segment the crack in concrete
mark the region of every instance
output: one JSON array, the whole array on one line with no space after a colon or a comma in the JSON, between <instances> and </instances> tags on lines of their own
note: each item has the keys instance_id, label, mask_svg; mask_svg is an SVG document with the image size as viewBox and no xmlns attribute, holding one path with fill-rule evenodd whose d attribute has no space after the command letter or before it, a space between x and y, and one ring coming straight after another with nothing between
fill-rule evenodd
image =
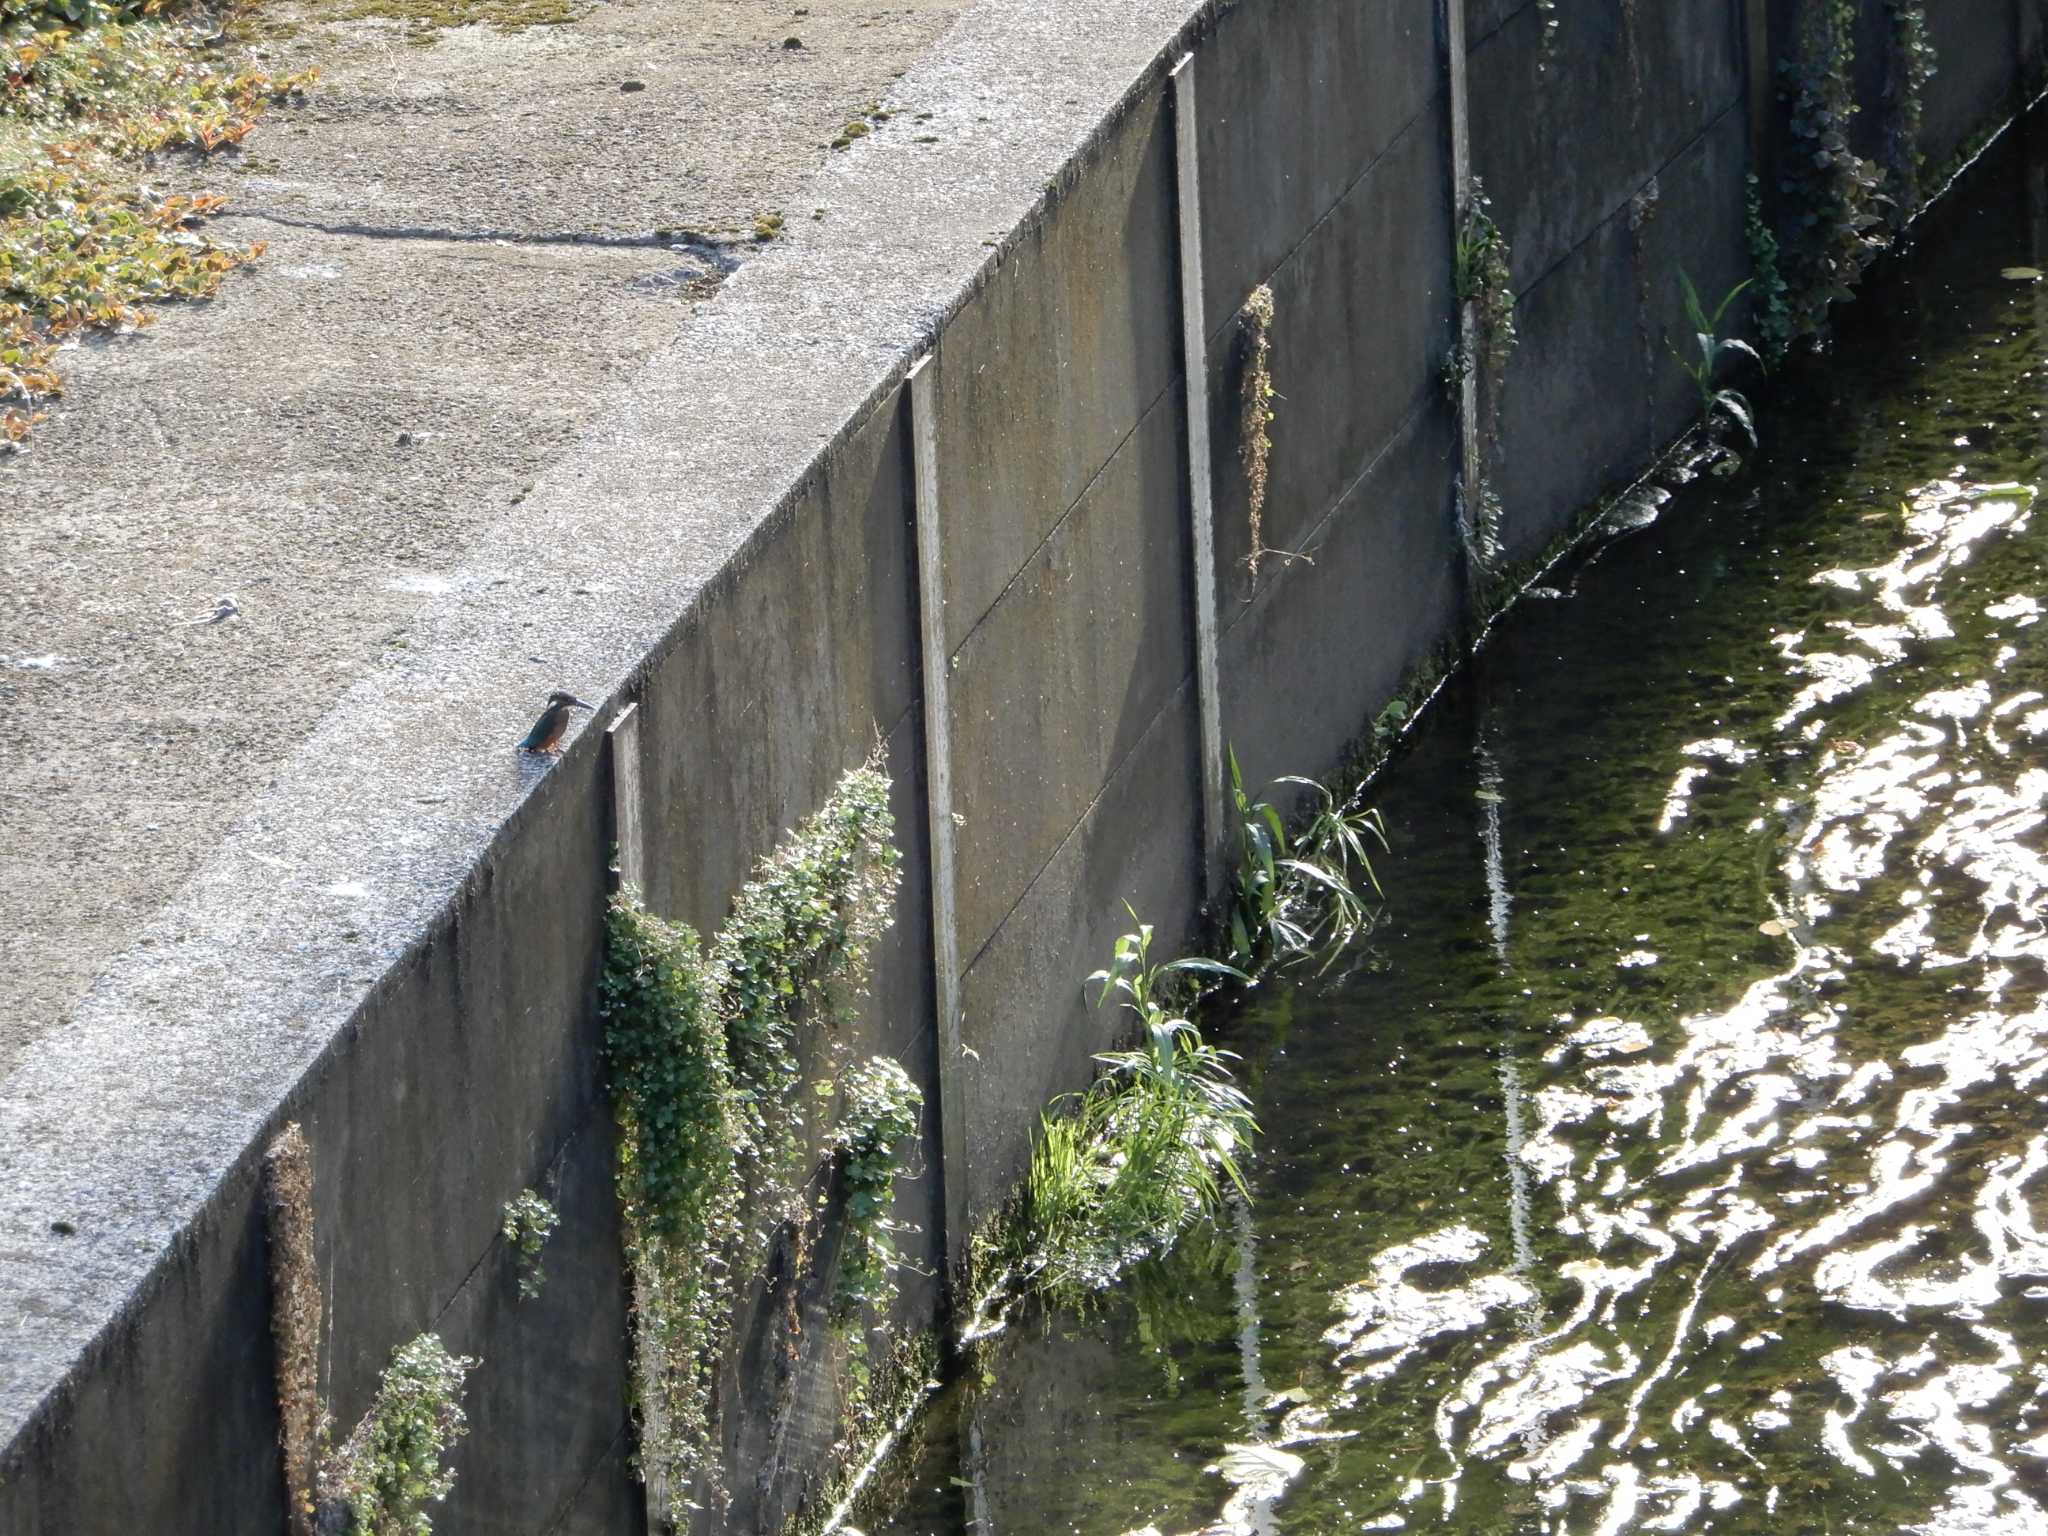
<instances>
[{"instance_id":1,"label":"crack in concrete","mask_svg":"<svg viewBox=\"0 0 2048 1536\"><path fill-rule=\"evenodd\" d=\"M386 226L352 223L332 223L236 206L226 216L251 219L286 227L334 235L380 240L408 240L443 243L525 246L585 246L609 249L652 249L694 254L711 263L721 275L729 275L740 267L741 257L734 250L740 244L680 231L650 231L642 234L558 233L535 233L496 229L468 230L435 226Z\"/></svg>"}]
</instances>

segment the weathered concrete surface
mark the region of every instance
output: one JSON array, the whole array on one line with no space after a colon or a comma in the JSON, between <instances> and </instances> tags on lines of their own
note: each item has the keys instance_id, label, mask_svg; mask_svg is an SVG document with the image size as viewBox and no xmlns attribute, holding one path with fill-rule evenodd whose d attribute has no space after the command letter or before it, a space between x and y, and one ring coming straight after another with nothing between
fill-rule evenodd
<instances>
[{"instance_id":1,"label":"weathered concrete surface","mask_svg":"<svg viewBox=\"0 0 2048 1536\"><path fill-rule=\"evenodd\" d=\"M1682 321L1680 273L1688 274L1711 304L1749 272L1742 223L1743 176L1748 164L1742 10L1719 0L1679 0L1660 6L1599 0L1569 11L1552 54L1543 51L1541 11L1525 4L1470 42L1473 173L1484 182L1511 248L1517 336L1493 433L1493 481L1504 511L1503 541L1510 559L1528 559L1553 542L1579 508L1630 478L1697 411L1667 346L1690 342Z\"/></svg>"},{"instance_id":2,"label":"weathered concrete surface","mask_svg":"<svg viewBox=\"0 0 2048 1536\"><path fill-rule=\"evenodd\" d=\"M304 108L274 110L242 151L222 155L196 179L233 199L216 237L270 245L211 305L170 307L146 334L65 354L66 394L29 455L0 466L0 875L9 891L0 960L17 989L0 1018L0 1069L33 1037L60 1023L350 685L415 643L409 627L495 520L537 515L521 498L647 359L686 329L693 309L750 250L754 215L782 208L795 229L822 206L797 194L840 126L875 100L960 9L963 0L905 0L881 12L854 0L815 0L801 17L765 0L600 5L577 23L508 34L477 25L412 45L397 22L333 22L319 6L265 12L299 30L267 47L276 68L318 60L324 75ZM567 677L554 638L539 626L506 656L536 700ZM241 618L198 626L224 593L237 598ZM594 573L582 606L602 604L613 575ZM910 117L877 132L909 136Z\"/></svg>"}]
</instances>

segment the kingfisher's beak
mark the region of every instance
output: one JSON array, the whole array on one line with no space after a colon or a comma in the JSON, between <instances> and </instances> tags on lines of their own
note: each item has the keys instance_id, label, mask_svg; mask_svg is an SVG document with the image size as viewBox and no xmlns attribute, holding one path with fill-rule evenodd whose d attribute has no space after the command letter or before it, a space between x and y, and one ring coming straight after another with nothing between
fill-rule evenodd
<instances>
[{"instance_id":1,"label":"kingfisher's beak","mask_svg":"<svg viewBox=\"0 0 2048 1536\"><path fill-rule=\"evenodd\" d=\"M571 695L566 695L565 701L569 707L593 711L595 707Z\"/></svg>"}]
</instances>

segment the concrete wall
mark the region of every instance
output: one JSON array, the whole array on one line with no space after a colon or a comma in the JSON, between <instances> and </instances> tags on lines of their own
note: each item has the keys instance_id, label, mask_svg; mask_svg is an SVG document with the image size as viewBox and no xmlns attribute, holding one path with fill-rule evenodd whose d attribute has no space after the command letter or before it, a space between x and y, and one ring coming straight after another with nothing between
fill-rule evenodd
<instances>
[{"instance_id":1,"label":"concrete wall","mask_svg":"<svg viewBox=\"0 0 2048 1536\"><path fill-rule=\"evenodd\" d=\"M1570 0L1550 58L1533 0L1465 0L1463 70L1446 59L1449 16L1417 0L1076 4L983 8L897 95L967 147L866 144L824 183L857 213L742 276L600 440L536 493L532 518L477 553L475 593L511 570L536 594L506 608L450 609L428 659L351 703L147 956L107 979L90 1023L0 1086L0 1519L19 1536L281 1529L257 1153L276 1125L297 1117L312 1142L325 1326L321 1381L339 1429L358 1417L392 1348L427 1327L481 1360L442 1532L622 1532L642 1525L626 1405L626 1300L594 1010L613 780L602 731L585 730L554 769L512 781L473 760L491 687L537 623L579 626L575 661L639 708L648 900L710 931L756 862L880 741L894 779L905 888L860 1027L808 1045L808 1069L887 1050L923 1083L931 1110L897 1214L920 1229L896 1322L930 1324L949 1257L1015 1185L1040 1105L1082 1082L1119 1027L1080 987L1136 909L1171 941L1193 917L1204 882L1200 696L1178 222L1185 174L1198 185L1221 720L1251 779L1327 770L1419 657L1458 631L1467 576L1453 517L1462 428L1440 372L1457 327L1451 280L1457 119L1512 244L1518 328L1495 457L1511 555L1536 552L1687 423L1690 387L1667 357L1683 270L1711 295L1746 276L1742 194L1756 104L1745 0ZM773 1529L814 1494L837 1432L839 1371L821 1309L831 1246L745 1303L723 1391L730 1513L701 1528ZM1942 62L1925 123L1936 162L2013 105L2039 64L2048 0L1954 0L1933 9ZM1239 446L1244 296L1271 284L1277 416L1265 542L1292 554L1251 571ZM957 941L961 1052L939 1047L927 763L950 760ZM498 1211L531 1184L563 1211L539 1300L520 1302ZM927 350L940 539L918 548L909 359ZM1180 164L1169 66L1192 50L1198 163ZM921 642L920 560L941 595L942 656ZM794 1358L761 1349L793 1290L804 1325ZM407 895L343 924L334 891L386 887ZM948 718L924 718L926 668L944 669ZM593 568L610 580L600 616L571 597Z\"/></svg>"}]
</instances>

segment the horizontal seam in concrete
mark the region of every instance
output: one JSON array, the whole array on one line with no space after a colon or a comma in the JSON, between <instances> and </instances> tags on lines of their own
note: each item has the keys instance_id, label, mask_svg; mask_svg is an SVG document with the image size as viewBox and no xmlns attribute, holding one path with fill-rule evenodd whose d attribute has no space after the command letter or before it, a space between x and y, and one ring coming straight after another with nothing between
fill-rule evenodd
<instances>
[{"instance_id":1,"label":"horizontal seam in concrete","mask_svg":"<svg viewBox=\"0 0 2048 1536\"><path fill-rule=\"evenodd\" d=\"M1657 180L1706 139L1730 115L1743 107L1743 100L1739 97L1713 116L1638 185L1637 193L1617 205L1593 224L1581 238L1565 251L1545 270L1515 292L1518 299L1533 291L1557 272L1628 210L1635 195L1652 182Z\"/></svg>"},{"instance_id":2,"label":"horizontal seam in concrete","mask_svg":"<svg viewBox=\"0 0 2048 1536\"><path fill-rule=\"evenodd\" d=\"M1505 15L1498 24L1482 36L1475 39L1468 36L1466 51L1468 57L1493 39L1528 11L1534 0L1526 0L1523 4L1516 7Z\"/></svg>"},{"instance_id":3,"label":"horizontal seam in concrete","mask_svg":"<svg viewBox=\"0 0 2048 1536\"><path fill-rule=\"evenodd\" d=\"M631 1431L631 1416L629 1411L611 1439L581 1480L557 1509L546 1526L542 1528L541 1536L552 1536L563 1529L581 1498L606 1462L614 1458Z\"/></svg>"},{"instance_id":4,"label":"horizontal seam in concrete","mask_svg":"<svg viewBox=\"0 0 2048 1536\"><path fill-rule=\"evenodd\" d=\"M1442 91L1433 91L1413 115L1393 133L1382 147L1332 199L1330 203L1278 260L1261 281L1266 283L1287 267L1310 241L1335 215L1363 183L1422 120L1432 112L1441 98ZM1232 310L1227 317L1213 328L1206 339L1212 344L1239 321L1240 310Z\"/></svg>"},{"instance_id":5,"label":"horizontal seam in concrete","mask_svg":"<svg viewBox=\"0 0 2048 1536\"><path fill-rule=\"evenodd\" d=\"M730 253L744 242L724 241L679 231L666 234L652 230L642 233L609 235L583 232L536 233L502 229L465 230L447 226L385 226L351 223L331 223L232 206L223 212L223 217L248 219L325 234L379 240L397 240L448 243L676 250L704 256L728 272L738 267L740 259Z\"/></svg>"},{"instance_id":6,"label":"horizontal seam in concrete","mask_svg":"<svg viewBox=\"0 0 2048 1536\"><path fill-rule=\"evenodd\" d=\"M948 661L956 658L1019 582L1030 565L1095 487L1160 406L1182 382L1183 374L1178 368L1170 377L1168 382L1143 409L1133 424L1090 477L1072 502L1048 529L1039 542L1024 558L996 596L962 636L958 644L948 652ZM940 495L943 503L945 492L942 485Z\"/></svg>"},{"instance_id":7,"label":"horizontal seam in concrete","mask_svg":"<svg viewBox=\"0 0 2048 1536\"><path fill-rule=\"evenodd\" d=\"M495 1227L484 1249L462 1278L452 1289L447 1300L436 1312L433 1320L436 1328L469 1287L479 1271L505 1241L500 1228ZM580 1126L571 1128L557 1145L554 1152L537 1177L536 1186L547 1183L561 1168L566 1161L569 1150L583 1130ZM600 1120L608 1124L606 1096L601 1093L590 1107Z\"/></svg>"},{"instance_id":8,"label":"horizontal seam in concrete","mask_svg":"<svg viewBox=\"0 0 2048 1536\"><path fill-rule=\"evenodd\" d=\"M1097 808L1111 786L1193 682L1194 672L1190 666L1169 693L1130 749L1120 757L1103 779L1096 792L1069 830L1055 846L973 955L961 967L962 978L970 974L1034 890L1052 864L1070 843Z\"/></svg>"},{"instance_id":9,"label":"horizontal seam in concrete","mask_svg":"<svg viewBox=\"0 0 2048 1536\"><path fill-rule=\"evenodd\" d=\"M1403 439L1429 406L1431 387L1426 385L1418 394L1405 415L1366 465L1335 497L1324 514L1306 534L1302 552L1312 554L1352 497ZM1222 632L1227 635L1269 602L1273 592L1286 585L1286 579L1294 575L1294 564L1290 562L1283 567L1282 579L1269 584L1250 599L1238 605L1235 615L1224 624Z\"/></svg>"}]
</instances>

